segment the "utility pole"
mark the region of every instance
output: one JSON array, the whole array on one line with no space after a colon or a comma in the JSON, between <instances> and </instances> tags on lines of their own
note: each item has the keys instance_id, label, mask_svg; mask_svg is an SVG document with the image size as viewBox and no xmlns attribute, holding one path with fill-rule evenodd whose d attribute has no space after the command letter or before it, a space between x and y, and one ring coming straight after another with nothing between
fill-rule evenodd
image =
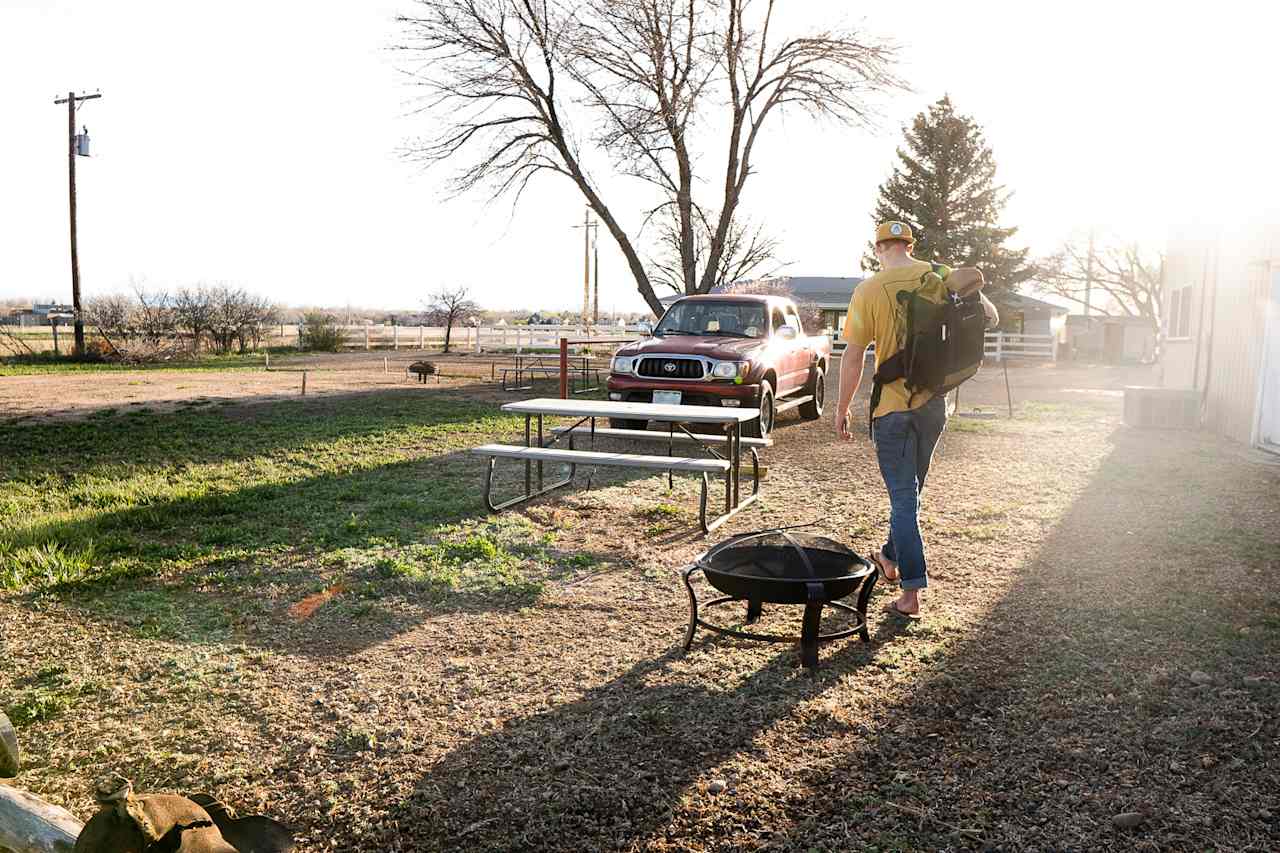
<instances>
[{"instance_id":1,"label":"utility pole","mask_svg":"<svg viewBox=\"0 0 1280 853\"><path fill-rule=\"evenodd\" d=\"M84 331L79 279L77 233L75 164L77 153L75 126L75 110L77 102L100 98L100 93L76 96L74 91L69 91L66 99L55 99L55 104L60 105L64 103L68 105L68 150L69 184L70 248L72 283L72 293L74 313L74 351L76 356L82 356L85 350Z\"/></svg>"},{"instance_id":2,"label":"utility pole","mask_svg":"<svg viewBox=\"0 0 1280 853\"><path fill-rule=\"evenodd\" d=\"M575 229L581 227L584 231L584 292L582 316L582 320L584 327L588 325L591 314L591 238L592 230L598 228L598 223L590 221L590 207L584 213L584 224L580 226L574 226Z\"/></svg>"},{"instance_id":3,"label":"utility pole","mask_svg":"<svg viewBox=\"0 0 1280 853\"><path fill-rule=\"evenodd\" d=\"M598 231L593 242L594 287L593 314L593 324L599 326L599 273L598 250Z\"/></svg>"}]
</instances>

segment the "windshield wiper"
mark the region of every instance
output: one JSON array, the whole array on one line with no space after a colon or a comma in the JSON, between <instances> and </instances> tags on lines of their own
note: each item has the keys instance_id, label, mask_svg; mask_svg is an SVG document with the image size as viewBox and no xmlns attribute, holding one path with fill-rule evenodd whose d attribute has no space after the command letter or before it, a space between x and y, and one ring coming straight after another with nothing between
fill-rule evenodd
<instances>
[{"instance_id":1,"label":"windshield wiper","mask_svg":"<svg viewBox=\"0 0 1280 853\"><path fill-rule=\"evenodd\" d=\"M717 330L705 332L704 334L711 335L721 335L738 337L743 338L751 338L752 336L741 332L728 330Z\"/></svg>"}]
</instances>

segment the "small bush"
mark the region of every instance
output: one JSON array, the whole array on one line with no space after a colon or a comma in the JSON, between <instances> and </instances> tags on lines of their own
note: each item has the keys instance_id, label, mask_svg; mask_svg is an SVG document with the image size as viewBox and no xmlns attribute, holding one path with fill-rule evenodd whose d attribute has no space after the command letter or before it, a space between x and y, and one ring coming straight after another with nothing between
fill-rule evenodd
<instances>
[{"instance_id":1,"label":"small bush","mask_svg":"<svg viewBox=\"0 0 1280 853\"><path fill-rule=\"evenodd\" d=\"M337 326L336 318L332 315L321 312L310 312L303 316L303 327L301 331L302 346L309 351L336 352L340 350L344 343L344 331Z\"/></svg>"}]
</instances>

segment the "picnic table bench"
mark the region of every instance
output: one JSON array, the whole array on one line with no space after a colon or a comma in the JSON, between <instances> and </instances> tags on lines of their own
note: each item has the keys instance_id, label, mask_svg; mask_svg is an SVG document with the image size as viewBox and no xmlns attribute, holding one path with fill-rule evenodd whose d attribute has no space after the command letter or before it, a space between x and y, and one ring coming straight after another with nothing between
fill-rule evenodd
<instances>
[{"instance_id":1,"label":"picnic table bench","mask_svg":"<svg viewBox=\"0 0 1280 853\"><path fill-rule=\"evenodd\" d=\"M473 449L471 453L488 458L484 490L485 505L494 513L573 483L578 466L630 468L667 471L670 482L676 472L697 475L701 480L699 519L702 531L708 533L755 500L759 492L759 458L756 448L770 444L768 439L742 438L741 425L760 416L758 410L711 407L582 400L536 399L502 405L502 411L525 415L524 445L487 444ZM595 436L668 441L668 455L612 453L575 449L575 438L587 437L593 441ZM492 495L495 464L500 457L524 462L524 493L503 503L495 503ZM644 430L596 429L596 418L611 418L660 421L669 425L667 433ZM726 484L723 512L708 520L709 475L723 475ZM752 459L753 492L743 500L740 493L742 447L747 446ZM678 457L672 452L676 441L697 443L713 458ZM543 463L568 463L569 476L548 485L544 480ZM543 419L547 416L565 416L579 419L571 426L554 428L547 443ZM702 435L689 432L685 423L721 425L725 435ZM567 438L568 448L554 446ZM537 425L535 446L534 418Z\"/></svg>"}]
</instances>

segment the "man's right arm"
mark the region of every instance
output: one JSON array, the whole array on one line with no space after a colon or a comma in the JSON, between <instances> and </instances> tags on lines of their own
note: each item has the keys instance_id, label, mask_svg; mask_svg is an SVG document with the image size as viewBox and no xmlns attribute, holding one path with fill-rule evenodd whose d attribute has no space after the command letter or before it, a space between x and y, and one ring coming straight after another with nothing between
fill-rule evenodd
<instances>
[{"instance_id":1,"label":"man's right arm","mask_svg":"<svg viewBox=\"0 0 1280 853\"><path fill-rule=\"evenodd\" d=\"M864 368L865 352L871 341L871 322L864 299L860 298L859 293L856 289L848 307L843 334L846 345L841 361L839 376L839 390L835 421L837 436L842 439L852 438L849 428L849 407L860 385Z\"/></svg>"},{"instance_id":2,"label":"man's right arm","mask_svg":"<svg viewBox=\"0 0 1280 853\"><path fill-rule=\"evenodd\" d=\"M864 369L866 347L856 347L851 343L846 346L842 356L839 374L839 398L836 413L836 433L843 440L851 437L850 423L851 417L849 410L852 401L860 387Z\"/></svg>"}]
</instances>

